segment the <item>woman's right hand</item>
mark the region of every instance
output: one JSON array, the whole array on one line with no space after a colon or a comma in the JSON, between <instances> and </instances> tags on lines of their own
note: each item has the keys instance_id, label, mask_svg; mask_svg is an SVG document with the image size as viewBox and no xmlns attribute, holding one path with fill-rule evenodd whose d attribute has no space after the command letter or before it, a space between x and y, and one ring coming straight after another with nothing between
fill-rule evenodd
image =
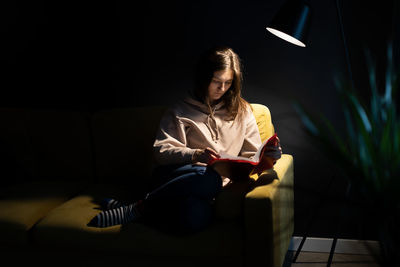
<instances>
[{"instance_id":1,"label":"woman's right hand","mask_svg":"<svg viewBox=\"0 0 400 267\"><path fill-rule=\"evenodd\" d=\"M193 163L199 162L208 164L211 161L215 159L220 158L220 156L216 151L211 148L208 147L204 149L197 149L193 155L192 159Z\"/></svg>"}]
</instances>

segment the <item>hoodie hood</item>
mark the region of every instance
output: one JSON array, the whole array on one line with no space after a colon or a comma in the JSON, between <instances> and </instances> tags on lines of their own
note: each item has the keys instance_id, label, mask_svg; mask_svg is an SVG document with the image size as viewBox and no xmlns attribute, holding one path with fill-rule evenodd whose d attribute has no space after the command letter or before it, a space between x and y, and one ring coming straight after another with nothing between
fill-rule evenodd
<instances>
[{"instance_id":1,"label":"hoodie hood","mask_svg":"<svg viewBox=\"0 0 400 267\"><path fill-rule=\"evenodd\" d=\"M223 103L221 102L211 108L211 111L208 105L202 102L191 97L186 97L183 101L187 104L200 111L208 115L215 112L223 109Z\"/></svg>"}]
</instances>

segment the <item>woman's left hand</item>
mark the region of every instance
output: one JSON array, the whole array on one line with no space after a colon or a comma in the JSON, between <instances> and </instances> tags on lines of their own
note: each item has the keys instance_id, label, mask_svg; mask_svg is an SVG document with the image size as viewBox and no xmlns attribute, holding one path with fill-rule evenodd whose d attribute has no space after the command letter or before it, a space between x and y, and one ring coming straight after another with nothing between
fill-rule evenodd
<instances>
[{"instance_id":1,"label":"woman's left hand","mask_svg":"<svg viewBox=\"0 0 400 267\"><path fill-rule=\"evenodd\" d=\"M276 160L280 159L282 154L282 149L280 145L280 141L278 137L277 140L274 145L267 146L265 151L264 154L265 157L268 157L274 160L274 165L276 161Z\"/></svg>"}]
</instances>

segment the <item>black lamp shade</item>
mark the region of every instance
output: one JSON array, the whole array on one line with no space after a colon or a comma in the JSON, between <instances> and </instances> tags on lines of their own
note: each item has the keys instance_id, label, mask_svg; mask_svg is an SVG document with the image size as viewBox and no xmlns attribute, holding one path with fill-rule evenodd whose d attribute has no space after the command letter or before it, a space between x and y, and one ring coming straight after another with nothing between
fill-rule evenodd
<instances>
[{"instance_id":1,"label":"black lamp shade","mask_svg":"<svg viewBox=\"0 0 400 267\"><path fill-rule=\"evenodd\" d=\"M269 31L275 35L287 41L299 46L304 47L306 46L306 42L310 21L311 13L311 9L309 4L302 0L288 0L280 9L277 14L266 28Z\"/></svg>"}]
</instances>

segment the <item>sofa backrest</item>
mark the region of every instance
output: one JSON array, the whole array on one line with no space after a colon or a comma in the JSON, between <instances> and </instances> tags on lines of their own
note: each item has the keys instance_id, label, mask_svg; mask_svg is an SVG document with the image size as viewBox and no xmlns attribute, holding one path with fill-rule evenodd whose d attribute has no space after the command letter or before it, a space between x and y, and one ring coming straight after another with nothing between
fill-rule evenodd
<instances>
[{"instance_id":1,"label":"sofa backrest","mask_svg":"<svg viewBox=\"0 0 400 267\"><path fill-rule=\"evenodd\" d=\"M5 166L8 162L0 162L0 175L3 180L17 179L20 180L48 180L89 181L93 180L93 167L90 143L89 128L89 123L82 114L82 112L66 110L62 111L58 110L44 110L0 108L0 147L2 145L1 158L6 158L12 166ZM2 173L2 170L9 169Z\"/></svg>"},{"instance_id":2,"label":"sofa backrest","mask_svg":"<svg viewBox=\"0 0 400 267\"><path fill-rule=\"evenodd\" d=\"M96 171L95 172L98 182L103 183L119 183L129 185L136 190L145 190L146 185L151 174L153 161L153 144L156 132L159 126L159 122L167 107L155 106L149 107L141 107L110 109L96 112L93 117L92 124L95 152Z\"/></svg>"},{"instance_id":3,"label":"sofa backrest","mask_svg":"<svg viewBox=\"0 0 400 267\"><path fill-rule=\"evenodd\" d=\"M259 129L260 135L262 142L263 142L273 135L275 133L274 126L272 122L271 115L269 110L265 105L252 103L251 105L252 107L253 113L257 122L258 127Z\"/></svg>"}]
</instances>

